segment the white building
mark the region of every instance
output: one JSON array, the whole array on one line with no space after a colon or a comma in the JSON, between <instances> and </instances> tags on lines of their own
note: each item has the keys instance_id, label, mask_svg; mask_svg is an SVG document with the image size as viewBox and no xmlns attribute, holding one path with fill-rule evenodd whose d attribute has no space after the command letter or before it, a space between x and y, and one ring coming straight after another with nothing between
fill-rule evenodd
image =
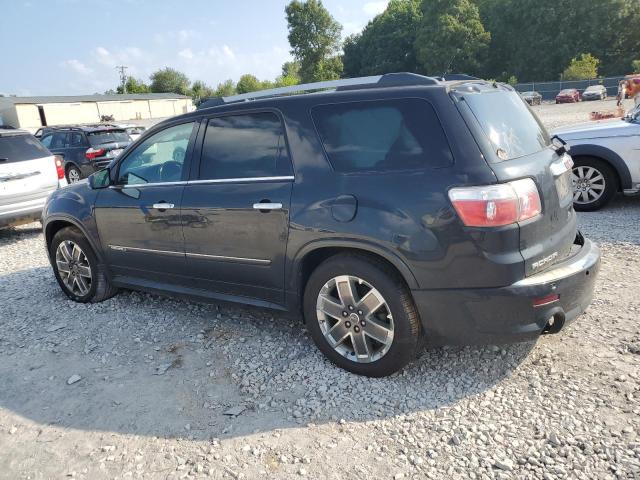
<instances>
[{"instance_id":1,"label":"white building","mask_svg":"<svg viewBox=\"0 0 640 480\"><path fill-rule=\"evenodd\" d=\"M33 132L42 126L47 126L92 123L100 122L102 116L113 116L114 121L145 120L169 117L189 112L194 109L191 98L186 96L168 93L152 93L144 94L94 95L71 96L11 97L0 97L0 125L8 125L18 128L22 128Z\"/></svg>"}]
</instances>

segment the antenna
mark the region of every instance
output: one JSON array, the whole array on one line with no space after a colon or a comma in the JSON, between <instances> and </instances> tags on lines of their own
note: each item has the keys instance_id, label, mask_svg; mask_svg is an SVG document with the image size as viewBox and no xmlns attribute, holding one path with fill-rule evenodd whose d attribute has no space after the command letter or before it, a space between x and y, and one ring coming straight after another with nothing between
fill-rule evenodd
<instances>
[{"instance_id":1,"label":"antenna","mask_svg":"<svg viewBox=\"0 0 640 480\"><path fill-rule=\"evenodd\" d=\"M126 71L128 67L124 65L119 65L114 68L120 72L120 77L122 88L122 93L127 93L126 90L126 82L127 78Z\"/></svg>"}]
</instances>

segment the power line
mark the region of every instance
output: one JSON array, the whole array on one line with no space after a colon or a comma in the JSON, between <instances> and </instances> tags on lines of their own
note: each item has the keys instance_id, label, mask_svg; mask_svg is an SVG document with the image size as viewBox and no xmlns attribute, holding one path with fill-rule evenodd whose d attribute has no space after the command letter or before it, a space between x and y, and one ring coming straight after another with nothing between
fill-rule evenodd
<instances>
[{"instance_id":1,"label":"power line","mask_svg":"<svg viewBox=\"0 0 640 480\"><path fill-rule=\"evenodd\" d=\"M127 94L126 89L126 82L127 78L126 71L128 67L124 65L114 67L120 72L121 86L122 84L122 92Z\"/></svg>"}]
</instances>

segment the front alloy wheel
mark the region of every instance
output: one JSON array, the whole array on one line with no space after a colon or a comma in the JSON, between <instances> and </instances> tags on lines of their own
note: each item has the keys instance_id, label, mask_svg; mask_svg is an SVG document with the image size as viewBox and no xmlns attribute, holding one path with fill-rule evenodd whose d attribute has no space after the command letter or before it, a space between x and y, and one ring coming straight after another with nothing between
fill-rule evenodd
<instances>
[{"instance_id":1,"label":"front alloy wheel","mask_svg":"<svg viewBox=\"0 0 640 480\"><path fill-rule=\"evenodd\" d=\"M390 308L381 293L371 285L359 277L343 275L331 279L322 287L317 299L317 317L322 333L329 344L341 355L355 362L366 363L373 362L383 357L387 353L393 342L394 334L394 323Z\"/></svg>"},{"instance_id":2,"label":"front alloy wheel","mask_svg":"<svg viewBox=\"0 0 640 480\"><path fill-rule=\"evenodd\" d=\"M572 180L574 195L574 203L582 205L593 203L600 199L606 188L606 181L602 173L594 167L586 166L573 167Z\"/></svg>"},{"instance_id":3,"label":"front alloy wheel","mask_svg":"<svg viewBox=\"0 0 640 480\"><path fill-rule=\"evenodd\" d=\"M67 182L71 184L79 182L81 179L81 173L76 167L70 166L67 172Z\"/></svg>"},{"instance_id":4,"label":"front alloy wheel","mask_svg":"<svg viewBox=\"0 0 640 480\"><path fill-rule=\"evenodd\" d=\"M79 297L83 297L87 295L91 289L92 279L92 275L90 265L86 255L78 245L70 240L65 240L58 245L55 259L58 272L63 283L70 292Z\"/></svg>"}]
</instances>

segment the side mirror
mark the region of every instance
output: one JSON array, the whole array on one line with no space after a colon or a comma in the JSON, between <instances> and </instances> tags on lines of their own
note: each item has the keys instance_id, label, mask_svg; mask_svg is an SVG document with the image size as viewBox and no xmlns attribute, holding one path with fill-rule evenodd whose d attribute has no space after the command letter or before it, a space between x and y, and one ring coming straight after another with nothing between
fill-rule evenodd
<instances>
[{"instance_id":1,"label":"side mirror","mask_svg":"<svg viewBox=\"0 0 640 480\"><path fill-rule=\"evenodd\" d=\"M570 149L570 147L566 142L556 135L554 135L551 139L552 144L558 155L563 155L564 153L568 153Z\"/></svg>"},{"instance_id":2,"label":"side mirror","mask_svg":"<svg viewBox=\"0 0 640 480\"><path fill-rule=\"evenodd\" d=\"M107 167L101 170L100 170L89 176L89 184L92 189L100 189L108 187L111 183L110 175L111 171L109 167Z\"/></svg>"}]
</instances>

